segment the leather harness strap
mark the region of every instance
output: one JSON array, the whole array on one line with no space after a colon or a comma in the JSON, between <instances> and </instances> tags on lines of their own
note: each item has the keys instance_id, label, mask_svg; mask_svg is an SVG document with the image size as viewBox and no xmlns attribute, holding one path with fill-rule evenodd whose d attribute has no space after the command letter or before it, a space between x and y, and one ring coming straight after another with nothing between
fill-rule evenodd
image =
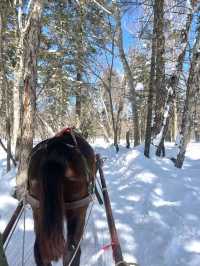
<instances>
[{"instance_id":1,"label":"leather harness strap","mask_svg":"<svg viewBox=\"0 0 200 266\"><path fill-rule=\"evenodd\" d=\"M91 185L88 174L86 177L87 179L88 185L88 189L89 195L79 200L77 200L70 202L66 202L64 203L65 207L66 210L70 210L79 208L84 207L90 204L91 201L93 201L92 193L93 195L94 191L91 187L90 188ZM78 144L75 135L73 131L73 128L65 128L60 132L55 135L55 137L59 137L64 135L65 134L71 134L72 140L73 138L74 145L73 145L63 142L62 143L67 146L71 148L77 148L78 150ZM40 202L37 198L32 195L31 195L29 191L28 190L25 196L27 203L29 203L30 204L32 208L36 208L36 209L40 208ZM71 177L67 177L69 180L77 182L77 181L75 178ZM83 158L86 164L87 164L84 155ZM48 144L48 142L47 142L45 147L47 148Z\"/></svg>"},{"instance_id":2,"label":"leather harness strap","mask_svg":"<svg viewBox=\"0 0 200 266\"><path fill-rule=\"evenodd\" d=\"M90 202L93 201L92 195L89 195L79 200L74 201L70 202L65 202L64 205L65 203L65 208L66 210L70 210L79 208L84 207L88 205L89 205ZM32 208L34 208L38 209L40 207L40 203L39 200L32 195L28 193L26 195L26 201L30 204Z\"/></svg>"}]
</instances>

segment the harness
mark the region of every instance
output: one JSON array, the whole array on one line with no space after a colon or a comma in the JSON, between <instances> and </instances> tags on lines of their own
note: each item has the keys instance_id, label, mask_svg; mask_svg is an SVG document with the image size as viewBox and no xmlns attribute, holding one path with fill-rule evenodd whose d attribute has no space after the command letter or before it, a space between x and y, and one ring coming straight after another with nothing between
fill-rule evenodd
<instances>
[{"instance_id":1,"label":"harness","mask_svg":"<svg viewBox=\"0 0 200 266\"><path fill-rule=\"evenodd\" d=\"M89 203L93 201L92 195L90 193L89 195L79 200L74 201L70 202L65 202L64 205L66 210L70 210L79 208L84 207L88 205L89 205ZM28 192L25 197L26 197L26 200L33 208L38 209L40 208L40 201L35 197Z\"/></svg>"},{"instance_id":2,"label":"harness","mask_svg":"<svg viewBox=\"0 0 200 266\"><path fill-rule=\"evenodd\" d=\"M95 187L94 182L91 181L89 177L89 169L88 167L86 158L81 154L82 158L84 161L87 172L86 179L87 177L88 191L88 195L83 198L79 199L81 200L77 200L70 202L65 202L64 205L66 210L70 210L79 208L87 206L93 201L93 196L95 189ZM74 132L72 128L66 128L64 129L55 135L55 137L61 137L65 135L63 134L71 134L72 140L73 138L74 145L68 144L64 142L60 142L64 145L73 149L79 149L78 145ZM26 200L29 204L30 204L32 208L36 208L36 209L40 208L40 201L28 191L27 192L25 196ZM78 182L70 178L68 179L75 182ZM46 144L46 149L48 145L48 141Z\"/></svg>"}]
</instances>

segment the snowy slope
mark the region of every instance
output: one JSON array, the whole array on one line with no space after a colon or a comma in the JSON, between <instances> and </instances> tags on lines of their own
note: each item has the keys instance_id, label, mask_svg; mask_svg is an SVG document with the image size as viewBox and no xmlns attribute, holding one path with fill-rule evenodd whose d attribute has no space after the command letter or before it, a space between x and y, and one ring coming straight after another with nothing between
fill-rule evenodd
<instances>
[{"instance_id":1,"label":"snowy slope","mask_svg":"<svg viewBox=\"0 0 200 266\"><path fill-rule=\"evenodd\" d=\"M118 155L113 148L101 144L95 146L96 151L107 157L104 167L106 177L117 227L125 258L129 262L136 262L143 266L200 266L200 180L199 176L200 168L200 143L191 143L188 148L185 164L183 169L176 169L173 164L169 159L156 158L148 159L144 158L142 146L128 151L122 146ZM102 247L110 242L104 209L95 203L89 222L82 245L82 266L96 266L105 265L109 266L113 265L110 250L102 252ZM8 195L15 182L11 179L12 174L4 175L5 162L4 158L5 154L1 153L0 170L0 216L0 230L2 231L11 214L16 202ZM23 230L23 219L22 219L7 249L8 258L11 266L16 266L21 265L22 242ZM34 265L34 261L31 255L34 237L33 230L33 225L31 217L31 211L27 209L26 224L26 265ZM166 152L171 155L175 152L175 148L169 143Z\"/></svg>"}]
</instances>

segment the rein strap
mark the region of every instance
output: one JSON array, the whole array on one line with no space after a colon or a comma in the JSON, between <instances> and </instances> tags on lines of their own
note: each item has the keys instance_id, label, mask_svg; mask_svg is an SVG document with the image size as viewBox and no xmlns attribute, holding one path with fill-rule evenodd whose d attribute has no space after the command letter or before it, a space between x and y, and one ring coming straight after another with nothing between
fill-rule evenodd
<instances>
[{"instance_id":1,"label":"rein strap","mask_svg":"<svg viewBox=\"0 0 200 266\"><path fill-rule=\"evenodd\" d=\"M87 196L82 199L71 202L66 202L64 203L65 207L66 210L70 210L79 208L84 207L90 204L91 200L92 202L93 200L91 195L89 195ZM27 203L29 203L30 204L32 208L36 208L36 209L40 208L40 203L38 199L31 195L32 194L27 193L26 195L26 199Z\"/></svg>"}]
</instances>

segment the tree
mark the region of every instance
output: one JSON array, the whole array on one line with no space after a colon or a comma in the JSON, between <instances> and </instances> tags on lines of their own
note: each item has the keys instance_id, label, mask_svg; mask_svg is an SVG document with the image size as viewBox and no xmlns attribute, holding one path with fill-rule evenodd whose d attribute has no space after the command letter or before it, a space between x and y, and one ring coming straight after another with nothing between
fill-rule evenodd
<instances>
[{"instance_id":1,"label":"tree","mask_svg":"<svg viewBox=\"0 0 200 266\"><path fill-rule=\"evenodd\" d=\"M145 144L144 155L149 158L151 141L152 129L153 107L153 102L155 86L156 66L156 47L157 39L156 41L157 34L156 36L157 24L157 14L158 10L156 7L156 3L154 3L154 21L153 30L151 54L151 61L150 72L149 89L147 113L146 131L145 136Z\"/></svg>"},{"instance_id":2,"label":"tree","mask_svg":"<svg viewBox=\"0 0 200 266\"><path fill-rule=\"evenodd\" d=\"M165 80L165 63L164 59L165 51L165 47L164 26L164 0L156 0L154 4L155 14L155 24L156 46L156 50L155 75L156 73L155 82L156 103L155 106L155 113L153 129L153 134L155 135L159 134L160 131L162 126L164 111L165 99L166 95Z\"/></svg>"},{"instance_id":3,"label":"tree","mask_svg":"<svg viewBox=\"0 0 200 266\"><path fill-rule=\"evenodd\" d=\"M102 96L103 96L103 113L106 117L106 121L109 123L112 122L113 142L117 152L119 151L119 147L118 146L119 142L120 124L123 110L124 106L124 99L125 93L126 81L124 78L120 78L117 72L114 71L113 66L113 60L111 64L111 65L104 73L102 77L100 77L101 82L100 86L103 86L103 90L104 92Z\"/></svg>"},{"instance_id":4,"label":"tree","mask_svg":"<svg viewBox=\"0 0 200 266\"><path fill-rule=\"evenodd\" d=\"M193 124L193 120L194 102L196 98L198 90L199 90L198 83L198 77L200 73L200 23L197 29L197 36L193 49L192 59L187 83L186 98L184 103L184 107L181 124L180 137L179 150L176 161L175 160L175 165L177 168L181 168L183 164L185 156L186 148L191 137L192 128Z\"/></svg>"},{"instance_id":5,"label":"tree","mask_svg":"<svg viewBox=\"0 0 200 266\"><path fill-rule=\"evenodd\" d=\"M42 117L49 123L53 130L57 130L67 125L73 125L82 132L82 126L85 122L85 115L82 111L87 109L87 105L84 99L89 96L90 85L87 79L89 66L91 66L93 57L98 55L107 41L106 37L107 33L105 22L105 13L101 11L99 7L92 2L82 1L71 1L69 4L68 1L51 1L49 6L45 6L43 20L42 22L43 26L39 56L39 67L41 86L39 97L37 99L38 104L44 100L44 96L48 100L50 97L52 101L48 103L45 110L42 110ZM59 123L57 123L57 117L59 117ZM41 113L38 107L38 112ZM71 111L73 108L73 114Z\"/></svg>"},{"instance_id":6,"label":"tree","mask_svg":"<svg viewBox=\"0 0 200 266\"><path fill-rule=\"evenodd\" d=\"M7 28L7 19L9 11L9 7L7 2L3 0L0 4L0 88L2 92L5 97L5 119L6 131L7 147L6 152L7 150L7 170L8 172L11 168L10 160L11 160L11 115L10 92L9 94L10 88L9 83L7 77L6 63L5 56L6 51L5 48L6 44L5 43L5 35Z\"/></svg>"},{"instance_id":7,"label":"tree","mask_svg":"<svg viewBox=\"0 0 200 266\"><path fill-rule=\"evenodd\" d=\"M13 93L13 142L15 150L15 157L18 158L20 151L20 141L21 131L20 124L22 117L22 103L23 87L24 63L24 43L25 31L25 27L23 27L23 0L18 0L20 1L16 1L16 7L18 10L18 15L16 19L17 21L17 25L15 25L15 29L17 38L15 39L16 45L16 54L14 74Z\"/></svg>"},{"instance_id":8,"label":"tree","mask_svg":"<svg viewBox=\"0 0 200 266\"><path fill-rule=\"evenodd\" d=\"M120 9L117 3L115 3L114 6L114 13L116 22L116 26L117 38L116 36L117 42L117 46L119 50L120 59L121 59L126 77L130 91L131 97L132 112L134 125L134 146L135 146L139 145L140 141L139 127L138 114L136 99L135 89L133 77L130 66L128 62L124 51L123 44L123 36L121 24L121 14Z\"/></svg>"},{"instance_id":9,"label":"tree","mask_svg":"<svg viewBox=\"0 0 200 266\"><path fill-rule=\"evenodd\" d=\"M168 131L170 120L173 114L173 110L175 103L177 92L177 87L179 83L181 75L183 71L183 67L186 54L187 50L189 35L190 29L193 19L194 10L194 6L191 2L191 7L188 11L185 25L179 30L178 41L177 41L180 45L180 50L178 54L176 63L175 70L171 75L168 82L167 87L167 95L165 105L165 115L162 126L160 132L159 140L157 149L156 153L159 157L160 156L162 148L163 146L164 148L164 141L166 137Z\"/></svg>"},{"instance_id":10,"label":"tree","mask_svg":"<svg viewBox=\"0 0 200 266\"><path fill-rule=\"evenodd\" d=\"M21 139L20 146L21 148L19 164L17 180L17 185L19 186L25 181L26 177L27 161L33 145L34 129L35 125L36 103L36 97L37 75L37 55L39 44L41 25L41 20L44 2L43 0L36 0L31 7L29 15L23 30L24 37L23 40L23 51L24 71L24 80L23 85L24 91L22 119L21 135Z\"/></svg>"}]
</instances>

